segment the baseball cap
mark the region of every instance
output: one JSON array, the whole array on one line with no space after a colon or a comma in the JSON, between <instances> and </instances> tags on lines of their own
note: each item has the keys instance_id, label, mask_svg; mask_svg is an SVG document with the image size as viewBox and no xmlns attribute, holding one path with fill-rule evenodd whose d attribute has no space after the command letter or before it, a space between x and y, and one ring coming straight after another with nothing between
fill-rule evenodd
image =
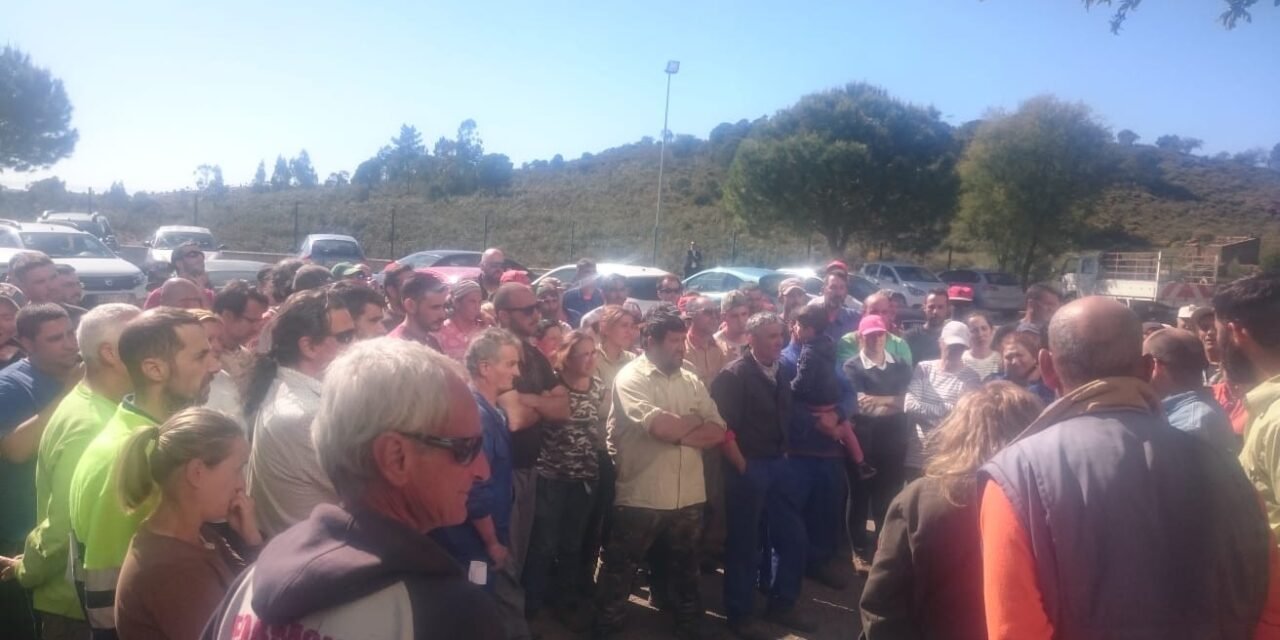
<instances>
[{"instance_id":1,"label":"baseball cap","mask_svg":"<svg viewBox=\"0 0 1280 640\"><path fill-rule=\"evenodd\" d=\"M964 323L957 321L949 321L943 327L941 333L940 340L945 346L961 345L969 347L970 332L968 328Z\"/></svg>"},{"instance_id":2,"label":"baseball cap","mask_svg":"<svg viewBox=\"0 0 1280 640\"><path fill-rule=\"evenodd\" d=\"M1198 325L1204 318L1208 317L1212 318L1216 315L1213 307L1209 306L1203 306L1195 309L1193 313L1191 314L1190 319L1193 324Z\"/></svg>"},{"instance_id":3,"label":"baseball cap","mask_svg":"<svg viewBox=\"0 0 1280 640\"><path fill-rule=\"evenodd\" d=\"M176 265L178 262L189 249L194 249L203 254L203 251L197 242L189 240L182 243L173 249L170 258L170 263Z\"/></svg>"},{"instance_id":4,"label":"baseball cap","mask_svg":"<svg viewBox=\"0 0 1280 640\"><path fill-rule=\"evenodd\" d=\"M1179 309L1177 316L1178 319L1192 319L1197 309L1196 305L1185 305Z\"/></svg>"},{"instance_id":5,"label":"baseball cap","mask_svg":"<svg viewBox=\"0 0 1280 640\"><path fill-rule=\"evenodd\" d=\"M346 278L354 275L360 271L359 267L355 264L350 262L340 262L332 267L331 271L333 276L338 279Z\"/></svg>"},{"instance_id":6,"label":"baseball cap","mask_svg":"<svg viewBox=\"0 0 1280 640\"><path fill-rule=\"evenodd\" d=\"M23 308L28 302L26 295L15 285L7 283L0 283L0 301L8 302L17 310Z\"/></svg>"},{"instance_id":7,"label":"baseball cap","mask_svg":"<svg viewBox=\"0 0 1280 640\"><path fill-rule=\"evenodd\" d=\"M974 295L973 287L966 285L960 285L951 285L948 289L948 299L951 301L957 301L972 302Z\"/></svg>"},{"instance_id":8,"label":"baseball cap","mask_svg":"<svg viewBox=\"0 0 1280 640\"><path fill-rule=\"evenodd\" d=\"M798 289L804 292L805 290L801 281L799 278L786 278L779 283L778 291L780 296L784 296L794 289Z\"/></svg>"},{"instance_id":9,"label":"baseball cap","mask_svg":"<svg viewBox=\"0 0 1280 640\"><path fill-rule=\"evenodd\" d=\"M845 262L840 260L833 260L826 265L824 272L829 273L833 271L841 271L847 273L849 272L849 268Z\"/></svg>"},{"instance_id":10,"label":"baseball cap","mask_svg":"<svg viewBox=\"0 0 1280 640\"><path fill-rule=\"evenodd\" d=\"M877 333L887 333L888 329L884 320L881 316L875 315L865 315L858 324L858 336L865 336Z\"/></svg>"},{"instance_id":11,"label":"baseball cap","mask_svg":"<svg viewBox=\"0 0 1280 640\"><path fill-rule=\"evenodd\" d=\"M530 285L530 279L527 271L507 270L501 276L499 282L503 284L508 283L518 283L528 285Z\"/></svg>"},{"instance_id":12,"label":"baseball cap","mask_svg":"<svg viewBox=\"0 0 1280 640\"><path fill-rule=\"evenodd\" d=\"M563 292L564 288L563 284L558 278L552 277L545 277L538 281L536 289L537 296L548 291Z\"/></svg>"}]
</instances>

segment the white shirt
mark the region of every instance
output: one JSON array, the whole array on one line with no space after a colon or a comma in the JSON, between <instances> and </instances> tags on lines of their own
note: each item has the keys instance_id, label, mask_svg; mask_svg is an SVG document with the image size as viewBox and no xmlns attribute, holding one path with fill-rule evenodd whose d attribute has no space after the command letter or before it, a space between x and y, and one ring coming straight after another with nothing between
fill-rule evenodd
<instances>
[{"instance_id":1,"label":"white shirt","mask_svg":"<svg viewBox=\"0 0 1280 640\"><path fill-rule=\"evenodd\" d=\"M985 381L987 378L999 371L1001 360L1001 355L993 350L986 358L979 359L972 356L971 352L967 351L963 355L963 363L973 369L979 374L980 379Z\"/></svg>"},{"instance_id":2,"label":"white shirt","mask_svg":"<svg viewBox=\"0 0 1280 640\"><path fill-rule=\"evenodd\" d=\"M307 518L315 506L322 503L338 504L338 497L329 479L321 467L311 437L311 423L319 408L321 381L290 368L281 366L254 418L251 453L248 468L248 485L256 506L258 523L263 532L269 536L278 534L293 524Z\"/></svg>"},{"instance_id":3,"label":"white shirt","mask_svg":"<svg viewBox=\"0 0 1280 640\"><path fill-rule=\"evenodd\" d=\"M888 364L896 362L892 355L886 351L884 354L884 363L877 364L866 356L865 352L860 350L859 353L859 357L865 369L877 369L882 370L886 368Z\"/></svg>"},{"instance_id":4,"label":"white shirt","mask_svg":"<svg viewBox=\"0 0 1280 640\"><path fill-rule=\"evenodd\" d=\"M236 422L247 435L247 427L243 412L243 405L240 399L238 390L231 377L226 370L221 370L214 375L210 384L209 395L204 405L207 408L216 410L224 414Z\"/></svg>"}]
</instances>

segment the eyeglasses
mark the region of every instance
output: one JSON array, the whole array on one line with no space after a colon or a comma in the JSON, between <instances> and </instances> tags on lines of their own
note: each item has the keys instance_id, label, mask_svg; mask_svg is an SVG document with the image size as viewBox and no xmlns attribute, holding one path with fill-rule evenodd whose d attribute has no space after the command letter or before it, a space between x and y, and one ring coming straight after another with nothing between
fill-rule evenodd
<instances>
[{"instance_id":1,"label":"eyeglasses","mask_svg":"<svg viewBox=\"0 0 1280 640\"><path fill-rule=\"evenodd\" d=\"M354 340L356 333L354 328L331 335L339 344L349 344Z\"/></svg>"},{"instance_id":2,"label":"eyeglasses","mask_svg":"<svg viewBox=\"0 0 1280 640\"><path fill-rule=\"evenodd\" d=\"M483 436L477 436L462 438L449 438L417 433L398 431L399 434L426 446L439 449L450 451L456 463L465 466L474 461L481 451L483 443Z\"/></svg>"},{"instance_id":3,"label":"eyeglasses","mask_svg":"<svg viewBox=\"0 0 1280 640\"><path fill-rule=\"evenodd\" d=\"M536 302L535 304L523 307L512 307L500 309L511 313L518 313L524 315L531 315L538 311L538 305Z\"/></svg>"}]
</instances>

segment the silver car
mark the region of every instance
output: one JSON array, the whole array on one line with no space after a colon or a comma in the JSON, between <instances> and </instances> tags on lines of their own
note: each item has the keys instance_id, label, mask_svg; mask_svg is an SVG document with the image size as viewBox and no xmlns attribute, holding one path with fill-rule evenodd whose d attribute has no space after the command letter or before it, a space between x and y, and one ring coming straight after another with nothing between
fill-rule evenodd
<instances>
[{"instance_id":1,"label":"silver car","mask_svg":"<svg viewBox=\"0 0 1280 640\"><path fill-rule=\"evenodd\" d=\"M1024 291L1015 276L1000 271L979 269L955 269L938 274L939 278L949 284L958 284L970 286L974 289L975 306L980 309L995 311L1015 311L1024 307Z\"/></svg>"}]
</instances>

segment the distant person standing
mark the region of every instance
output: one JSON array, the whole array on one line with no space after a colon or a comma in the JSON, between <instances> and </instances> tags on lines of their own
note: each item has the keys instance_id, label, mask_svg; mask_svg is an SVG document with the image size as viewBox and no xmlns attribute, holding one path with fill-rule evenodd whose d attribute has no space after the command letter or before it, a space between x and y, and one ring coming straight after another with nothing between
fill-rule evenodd
<instances>
[{"instance_id":1,"label":"distant person standing","mask_svg":"<svg viewBox=\"0 0 1280 640\"><path fill-rule=\"evenodd\" d=\"M1039 330L1039 336L1047 337L1050 320L1058 308L1062 306L1062 294L1052 287L1042 284L1032 284L1025 292L1026 307L1022 323L1033 325Z\"/></svg>"},{"instance_id":2,"label":"distant person standing","mask_svg":"<svg viewBox=\"0 0 1280 640\"><path fill-rule=\"evenodd\" d=\"M970 347L963 357L964 363L976 371L981 379L985 381L992 376L998 374L1000 370L1002 355L999 351L992 348L992 340L994 332L994 328L987 313L983 311L971 311L964 320L970 330Z\"/></svg>"},{"instance_id":3,"label":"distant person standing","mask_svg":"<svg viewBox=\"0 0 1280 640\"><path fill-rule=\"evenodd\" d=\"M563 297L562 304L565 309L576 314L580 317L592 310L603 305L604 298L598 287L597 278L597 268L595 263L588 259L580 259L576 265L575 286L567 291Z\"/></svg>"},{"instance_id":4,"label":"distant person standing","mask_svg":"<svg viewBox=\"0 0 1280 640\"><path fill-rule=\"evenodd\" d=\"M686 278L702 270L703 270L703 254L695 241L690 241L688 249L686 253L684 268L684 272Z\"/></svg>"},{"instance_id":5,"label":"distant person standing","mask_svg":"<svg viewBox=\"0 0 1280 640\"><path fill-rule=\"evenodd\" d=\"M196 284L205 300L202 308L209 309L213 307L215 295L213 291L208 288L208 277L206 272L204 252L195 241L187 241L172 250L170 262L174 268L176 277L188 280ZM160 298L160 288L149 294L143 306L147 310L161 305Z\"/></svg>"},{"instance_id":6,"label":"distant person standing","mask_svg":"<svg viewBox=\"0 0 1280 640\"><path fill-rule=\"evenodd\" d=\"M908 439L906 465L908 481L918 477L926 458L926 449L930 435L940 422L949 415L961 397L967 392L981 386L977 373L963 363L963 355L969 346L969 329L963 322L947 321L940 331L937 347L942 358L920 362L916 368L904 398L904 408L914 423L916 437Z\"/></svg>"},{"instance_id":7,"label":"distant person standing","mask_svg":"<svg viewBox=\"0 0 1280 640\"><path fill-rule=\"evenodd\" d=\"M399 264L393 269L384 270L384 279L383 286L386 297L387 306L384 316L383 323L387 332L392 331L403 322L405 315L402 303L401 284L404 279L414 272L413 266L406 264Z\"/></svg>"},{"instance_id":8,"label":"distant person standing","mask_svg":"<svg viewBox=\"0 0 1280 640\"><path fill-rule=\"evenodd\" d=\"M1147 337L1143 345L1143 354L1151 360L1150 385L1159 397L1167 418L1172 426L1196 436L1219 451L1238 456L1239 448L1228 415L1213 397L1212 391L1203 385L1203 373L1206 363L1203 347L1193 332L1177 329L1163 329Z\"/></svg>"},{"instance_id":9,"label":"distant person standing","mask_svg":"<svg viewBox=\"0 0 1280 640\"><path fill-rule=\"evenodd\" d=\"M502 277L506 269L506 258L502 250L497 248L488 248L482 254L479 265L481 273L480 284L486 300L491 300L493 295L502 283Z\"/></svg>"},{"instance_id":10,"label":"distant person standing","mask_svg":"<svg viewBox=\"0 0 1280 640\"><path fill-rule=\"evenodd\" d=\"M940 355L939 340L943 326L951 319L951 311L947 289L940 288L929 291L924 306L925 324L907 332L905 339L910 347L912 355L912 361L917 363L939 359Z\"/></svg>"},{"instance_id":11,"label":"distant person standing","mask_svg":"<svg viewBox=\"0 0 1280 640\"><path fill-rule=\"evenodd\" d=\"M472 338L485 330L488 326L481 313L484 292L478 282L471 280L460 280L449 289L450 312L449 316L435 335L439 342L443 353L458 362L463 361L469 343Z\"/></svg>"},{"instance_id":12,"label":"distant person standing","mask_svg":"<svg viewBox=\"0 0 1280 640\"><path fill-rule=\"evenodd\" d=\"M402 303L405 313L404 321L387 335L390 337L417 342L428 346L439 352L443 351L435 334L442 328L447 316L446 304L449 294L449 288L434 274L426 272L417 272L402 280L401 285Z\"/></svg>"}]
</instances>

